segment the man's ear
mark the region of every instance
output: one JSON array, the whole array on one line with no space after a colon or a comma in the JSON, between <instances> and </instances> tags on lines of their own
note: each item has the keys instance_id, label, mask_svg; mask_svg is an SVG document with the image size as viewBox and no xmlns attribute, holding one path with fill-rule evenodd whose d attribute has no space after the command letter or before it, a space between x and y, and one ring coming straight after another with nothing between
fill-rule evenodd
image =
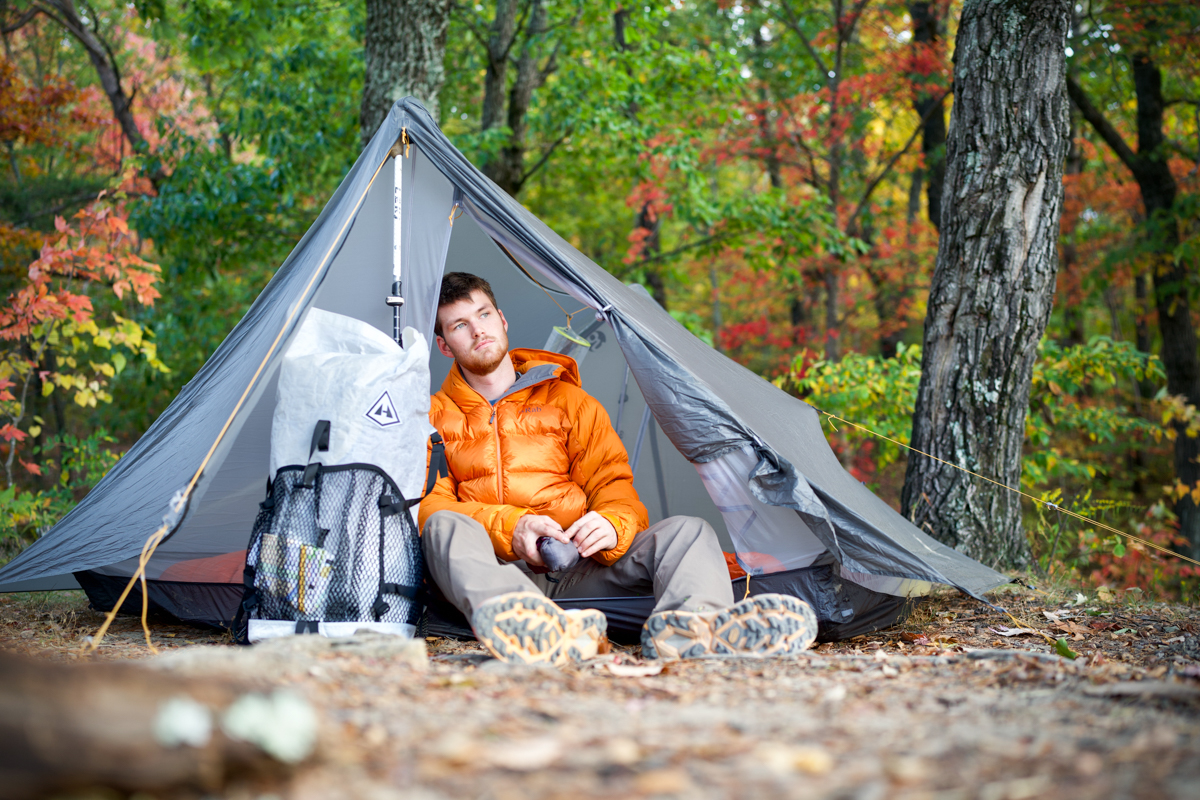
<instances>
[{"instance_id":1,"label":"man's ear","mask_svg":"<svg viewBox=\"0 0 1200 800\"><path fill-rule=\"evenodd\" d=\"M436 343L439 351L445 356L452 359L455 357L448 347L443 337L439 335L435 335Z\"/></svg>"},{"instance_id":2,"label":"man's ear","mask_svg":"<svg viewBox=\"0 0 1200 800\"><path fill-rule=\"evenodd\" d=\"M503 324L503 329L507 332L509 327L506 318L501 310L497 309L497 312Z\"/></svg>"}]
</instances>

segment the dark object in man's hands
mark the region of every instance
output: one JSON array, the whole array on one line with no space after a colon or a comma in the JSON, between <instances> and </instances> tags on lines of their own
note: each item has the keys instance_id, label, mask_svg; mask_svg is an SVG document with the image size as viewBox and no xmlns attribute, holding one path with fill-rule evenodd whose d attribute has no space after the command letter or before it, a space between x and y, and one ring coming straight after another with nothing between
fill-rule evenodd
<instances>
[{"instance_id":1,"label":"dark object in man's hands","mask_svg":"<svg viewBox=\"0 0 1200 800\"><path fill-rule=\"evenodd\" d=\"M550 571L555 572L570 569L580 560L579 552L574 544L562 542L549 536L537 538L537 547L540 555L545 565Z\"/></svg>"}]
</instances>

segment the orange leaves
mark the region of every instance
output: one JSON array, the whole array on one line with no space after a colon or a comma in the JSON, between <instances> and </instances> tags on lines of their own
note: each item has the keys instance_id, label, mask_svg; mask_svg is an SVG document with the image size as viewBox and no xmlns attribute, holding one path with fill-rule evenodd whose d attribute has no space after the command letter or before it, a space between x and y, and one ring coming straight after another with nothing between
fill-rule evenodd
<instances>
[{"instance_id":1,"label":"orange leaves","mask_svg":"<svg viewBox=\"0 0 1200 800\"><path fill-rule=\"evenodd\" d=\"M40 87L31 83L22 76L15 65L7 59L0 59L0 141L34 143L52 145L58 142L60 135L59 127L66 107L77 99L79 93L72 84L60 78L48 77Z\"/></svg>"},{"instance_id":2,"label":"orange leaves","mask_svg":"<svg viewBox=\"0 0 1200 800\"><path fill-rule=\"evenodd\" d=\"M20 442L27 438L28 434L21 430L11 423L0 425L0 438L7 442Z\"/></svg>"},{"instance_id":3,"label":"orange leaves","mask_svg":"<svg viewBox=\"0 0 1200 800\"><path fill-rule=\"evenodd\" d=\"M143 259L137 254L140 244L125 219L123 205L98 201L79 211L74 217L74 226L59 216L55 221L56 230L61 234L57 241L44 246L40 257L30 268L30 280L36 283L51 276L83 279L108 283L117 297L123 299L127 293L132 293L139 304L150 305L161 295L154 286L161 270L158 266ZM63 296L59 301L75 315L76 321L81 323L90 318L91 303L86 296Z\"/></svg>"},{"instance_id":4,"label":"orange leaves","mask_svg":"<svg viewBox=\"0 0 1200 800\"><path fill-rule=\"evenodd\" d=\"M25 280L0 307L0 383L0 413L8 419L0 429L0 439L9 443L8 478L13 481L11 451L30 434L18 427L25 424L34 433L41 422L30 423L26 404L31 388L39 385L42 396L65 390L77 406L88 408L111 400L106 383L127 364L127 356L114 350L114 344L145 358L152 367L166 372L153 343L139 324L113 313L110 328L97 325L97 304L106 285L117 299L148 305L159 296L156 284L161 269L137 255L141 244L127 222L123 206L102 196L69 219L55 218L55 230L42 245L37 259L29 266ZM40 475L40 466L21 460L27 473Z\"/></svg>"}]
</instances>

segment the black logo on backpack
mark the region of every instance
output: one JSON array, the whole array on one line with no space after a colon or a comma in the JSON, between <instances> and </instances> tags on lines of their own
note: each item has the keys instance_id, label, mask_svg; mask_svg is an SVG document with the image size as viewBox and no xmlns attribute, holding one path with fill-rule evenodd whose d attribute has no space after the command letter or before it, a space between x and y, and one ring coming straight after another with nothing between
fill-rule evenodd
<instances>
[{"instance_id":1,"label":"black logo on backpack","mask_svg":"<svg viewBox=\"0 0 1200 800\"><path fill-rule=\"evenodd\" d=\"M382 427L386 427L399 423L399 416L391 399L389 394L386 390L371 406L371 408L364 415Z\"/></svg>"}]
</instances>

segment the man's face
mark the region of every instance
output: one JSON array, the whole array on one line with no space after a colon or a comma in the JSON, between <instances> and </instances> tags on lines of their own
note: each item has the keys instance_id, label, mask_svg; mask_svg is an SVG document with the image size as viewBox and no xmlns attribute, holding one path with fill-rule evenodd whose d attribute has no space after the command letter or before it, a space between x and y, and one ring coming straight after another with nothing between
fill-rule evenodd
<instances>
[{"instance_id":1,"label":"man's face","mask_svg":"<svg viewBox=\"0 0 1200 800\"><path fill-rule=\"evenodd\" d=\"M462 369L477 375L489 375L507 355L508 350L507 323L503 315L481 291L472 291L470 298L440 307L437 314L443 333L436 337L438 348L443 355L455 359Z\"/></svg>"}]
</instances>

